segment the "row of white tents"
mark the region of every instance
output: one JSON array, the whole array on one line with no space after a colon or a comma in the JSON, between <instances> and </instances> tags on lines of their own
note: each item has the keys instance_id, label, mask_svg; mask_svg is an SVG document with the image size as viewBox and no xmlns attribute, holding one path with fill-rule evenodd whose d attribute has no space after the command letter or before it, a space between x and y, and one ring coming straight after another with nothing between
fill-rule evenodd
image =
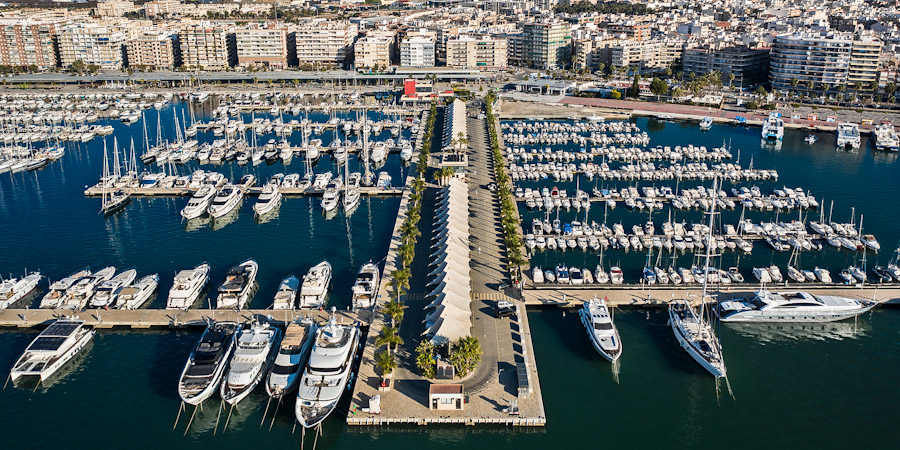
<instances>
[{"instance_id":1,"label":"row of white tents","mask_svg":"<svg viewBox=\"0 0 900 450\"><path fill-rule=\"evenodd\" d=\"M466 106L464 102L458 99L453 99L455 100L449 104L445 110L444 123L442 139L442 151L456 152L460 150L452 143L461 137L468 140L466 110Z\"/></svg>"},{"instance_id":2,"label":"row of white tents","mask_svg":"<svg viewBox=\"0 0 900 450\"><path fill-rule=\"evenodd\" d=\"M469 201L467 184L459 178L454 178L438 193L434 232L429 276L434 278L427 284L431 290L427 297L432 300L426 307L425 330L423 335L428 336L434 344L439 345L454 342L463 337L470 336L472 327L469 239Z\"/></svg>"}]
</instances>

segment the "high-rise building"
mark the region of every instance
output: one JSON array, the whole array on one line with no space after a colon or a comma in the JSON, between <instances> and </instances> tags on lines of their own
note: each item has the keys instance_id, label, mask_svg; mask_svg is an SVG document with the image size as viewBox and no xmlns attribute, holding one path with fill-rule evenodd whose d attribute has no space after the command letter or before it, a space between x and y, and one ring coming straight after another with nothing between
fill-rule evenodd
<instances>
[{"instance_id":1,"label":"high-rise building","mask_svg":"<svg viewBox=\"0 0 900 450\"><path fill-rule=\"evenodd\" d=\"M507 40L483 37L459 36L461 37L449 39L446 44L447 67L463 69L477 69L487 71L495 71L507 67Z\"/></svg>"},{"instance_id":2,"label":"high-rise building","mask_svg":"<svg viewBox=\"0 0 900 450\"><path fill-rule=\"evenodd\" d=\"M60 29L58 35L59 60L61 67L70 67L76 60L88 65L96 65L105 70L121 69L123 65L123 56L124 46L127 40L126 32L119 27L103 25L96 23L87 22L67 25Z\"/></svg>"},{"instance_id":3,"label":"high-rise building","mask_svg":"<svg viewBox=\"0 0 900 450\"><path fill-rule=\"evenodd\" d=\"M255 26L248 28L236 29L234 34L237 62L240 67L260 66L276 70L284 69L287 65L287 32L286 28L276 26L271 28L259 26Z\"/></svg>"},{"instance_id":4,"label":"high-rise building","mask_svg":"<svg viewBox=\"0 0 900 450\"><path fill-rule=\"evenodd\" d=\"M57 65L56 53L53 40L60 23L52 21L38 21L16 17L17 18L0 18L0 65L25 67L30 66L36 66L40 69L47 69Z\"/></svg>"},{"instance_id":5,"label":"high-rise building","mask_svg":"<svg viewBox=\"0 0 900 450\"><path fill-rule=\"evenodd\" d=\"M410 34L400 42L400 65L404 67L433 67L435 64L435 36L425 33Z\"/></svg>"},{"instance_id":6,"label":"high-rise building","mask_svg":"<svg viewBox=\"0 0 900 450\"><path fill-rule=\"evenodd\" d=\"M183 66L189 69L206 70L226 70L231 64L233 57L229 50L227 31L224 27L203 22L183 26L179 31L178 38Z\"/></svg>"},{"instance_id":7,"label":"high-rise building","mask_svg":"<svg viewBox=\"0 0 900 450\"><path fill-rule=\"evenodd\" d=\"M857 88L864 88L877 79L878 58L881 52L881 42L874 38L841 34L800 34L777 36L773 43L769 66L769 79L774 90L793 90L817 93L834 90L838 86L854 83Z\"/></svg>"},{"instance_id":8,"label":"high-rise building","mask_svg":"<svg viewBox=\"0 0 900 450\"><path fill-rule=\"evenodd\" d=\"M318 19L296 26L294 33L295 37L297 58L299 65L309 64L342 67L350 60L353 53L353 45L359 32L356 24L352 24L346 21L334 21L322 19Z\"/></svg>"},{"instance_id":9,"label":"high-rise building","mask_svg":"<svg viewBox=\"0 0 900 450\"><path fill-rule=\"evenodd\" d=\"M357 40L354 47L355 59L355 67L359 70L368 70L377 67L382 68L386 68L394 63L397 50L397 35L395 31L391 30L374 30L366 33L365 37L361 38Z\"/></svg>"},{"instance_id":10,"label":"high-rise building","mask_svg":"<svg viewBox=\"0 0 900 450\"><path fill-rule=\"evenodd\" d=\"M766 48L750 48L746 46L729 46L721 48L703 47L684 49L682 66L685 73L703 74L715 71L721 72L723 83L729 83L729 74L734 75L734 80L730 82L734 86L743 88L757 85L766 81L768 76L770 49Z\"/></svg>"},{"instance_id":11,"label":"high-rise building","mask_svg":"<svg viewBox=\"0 0 900 450\"><path fill-rule=\"evenodd\" d=\"M565 67L568 63L571 52L571 36L569 24L564 22L530 22L523 24L522 44L522 58L521 65L542 70Z\"/></svg>"},{"instance_id":12,"label":"high-rise building","mask_svg":"<svg viewBox=\"0 0 900 450\"><path fill-rule=\"evenodd\" d=\"M680 41L644 41L626 40L610 47L610 65L617 67L635 67L641 70L659 70L675 63L682 58L684 44Z\"/></svg>"},{"instance_id":13,"label":"high-rise building","mask_svg":"<svg viewBox=\"0 0 900 450\"><path fill-rule=\"evenodd\" d=\"M129 41L126 45L126 54L129 67L170 70L181 64L180 51L177 39L177 34L173 31L151 27L142 29L137 37Z\"/></svg>"}]
</instances>

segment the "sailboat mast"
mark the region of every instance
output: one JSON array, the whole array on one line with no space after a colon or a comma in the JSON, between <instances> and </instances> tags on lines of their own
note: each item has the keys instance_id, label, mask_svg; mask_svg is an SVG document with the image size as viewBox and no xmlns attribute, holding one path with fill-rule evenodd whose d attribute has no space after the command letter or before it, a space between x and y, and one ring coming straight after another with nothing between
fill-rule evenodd
<instances>
[{"instance_id":1,"label":"sailboat mast","mask_svg":"<svg viewBox=\"0 0 900 450\"><path fill-rule=\"evenodd\" d=\"M701 320L703 320L703 314L708 285L709 275L709 270L712 247L714 245L712 233L714 222L716 203L717 202L713 201L711 203L709 228L707 233L708 239L706 245L706 256L702 294L700 305L700 312ZM718 177L714 178L713 190L714 194L718 192L717 187Z\"/></svg>"}]
</instances>

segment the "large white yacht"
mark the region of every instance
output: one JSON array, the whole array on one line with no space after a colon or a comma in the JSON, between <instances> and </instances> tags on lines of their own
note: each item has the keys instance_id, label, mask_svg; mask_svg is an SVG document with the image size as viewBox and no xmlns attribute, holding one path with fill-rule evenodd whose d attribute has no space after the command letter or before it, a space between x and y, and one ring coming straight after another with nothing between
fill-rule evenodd
<instances>
[{"instance_id":1,"label":"large white yacht","mask_svg":"<svg viewBox=\"0 0 900 450\"><path fill-rule=\"evenodd\" d=\"M740 299L724 301L717 305L715 312L723 322L829 322L847 319L866 312L875 306L875 302L828 295L815 295L805 291L782 292L771 292L760 289L752 299Z\"/></svg>"},{"instance_id":2,"label":"large white yacht","mask_svg":"<svg viewBox=\"0 0 900 450\"><path fill-rule=\"evenodd\" d=\"M873 128L873 133L875 137L875 142L876 150L885 151L896 152L900 151L900 138L897 134L893 125L889 123L877 125Z\"/></svg>"},{"instance_id":3,"label":"large white yacht","mask_svg":"<svg viewBox=\"0 0 900 450\"><path fill-rule=\"evenodd\" d=\"M114 276L116 269L113 265L87 276L83 277L74 283L67 291L61 302L61 307L69 309L80 309L85 307L99 285L105 281L109 280Z\"/></svg>"},{"instance_id":4,"label":"large white yacht","mask_svg":"<svg viewBox=\"0 0 900 450\"><path fill-rule=\"evenodd\" d=\"M136 269L128 269L110 279L100 283L90 301L90 307L95 308L106 308L114 306L120 289L130 284L135 280L137 273Z\"/></svg>"},{"instance_id":5,"label":"large white yacht","mask_svg":"<svg viewBox=\"0 0 900 450\"><path fill-rule=\"evenodd\" d=\"M379 283L380 272L377 265L370 262L362 266L352 287L352 305L354 309L360 309L369 308L374 305L377 294Z\"/></svg>"},{"instance_id":6,"label":"large white yacht","mask_svg":"<svg viewBox=\"0 0 900 450\"><path fill-rule=\"evenodd\" d=\"M858 125L853 123L839 123L837 129L837 147L842 149L845 148L850 147L854 149L858 149L861 143Z\"/></svg>"},{"instance_id":7,"label":"large white yacht","mask_svg":"<svg viewBox=\"0 0 900 450\"><path fill-rule=\"evenodd\" d=\"M143 277L132 285L120 288L116 300L116 307L120 309L125 309L132 310L141 308L152 296L156 291L158 287L159 278L158 274L151 274Z\"/></svg>"},{"instance_id":8,"label":"large white yacht","mask_svg":"<svg viewBox=\"0 0 900 450\"><path fill-rule=\"evenodd\" d=\"M231 405L235 405L245 398L259 383L267 372L277 352L282 336L280 328L271 326L267 323L257 323L248 328L241 331L236 340L235 350L230 362L228 371L220 389L220 395L225 402Z\"/></svg>"},{"instance_id":9,"label":"large white yacht","mask_svg":"<svg viewBox=\"0 0 900 450\"><path fill-rule=\"evenodd\" d=\"M253 205L254 212L259 216L262 216L275 210L280 206L282 198L282 194L278 186L270 183L265 186L258 199L257 203Z\"/></svg>"},{"instance_id":10,"label":"large white yacht","mask_svg":"<svg viewBox=\"0 0 900 450\"><path fill-rule=\"evenodd\" d=\"M243 198L243 191L235 186L233 185L226 185L218 192L207 210L209 214L212 218L216 218L224 216L234 210L240 203Z\"/></svg>"},{"instance_id":11,"label":"large white yacht","mask_svg":"<svg viewBox=\"0 0 900 450\"><path fill-rule=\"evenodd\" d=\"M218 389L234 348L234 338L241 325L233 322L212 322L207 327L191 354L182 372L178 387L179 395L183 401L189 404L196 405L207 399Z\"/></svg>"},{"instance_id":12,"label":"large white yacht","mask_svg":"<svg viewBox=\"0 0 900 450\"><path fill-rule=\"evenodd\" d=\"M604 300L596 299L591 299L583 304L583 306L579 313L581 321L585 328L592 345L599 354L611 362L617 361L621 355L622 350L622 346L618 331L613 322L611 314Z\"/></svg>"},{"instance_id":13,"label":"large white yacht","mask_svg":"<svg viewBox=\"0 0 900 450\"><path fill-rule=\"evenodd\" d=\"M278 290L274 296L273 307L274 310L293 310L295 307L296 296L300 286L300 281L296 276L292 275L281 281Z\"/></svg>"},{"instance_id":14,"label":"large white yacht","mask_svg":"<svg viewBox=\"0 0 900 450\"><path fill-rule=\"evenodd\" d=\"M226 308L243 309L251 297L258 271L258 264L252 260L247 260L239 265L231 268L227 274L225 280L219 289L219 293L216 307L220 309Z\"/></svg>"},{"instance_id":15,"label":"large white yacht","mask_svg":"<svg viewBox=\"0 0 900 450\"><path fill-rule=\"evenodd\" d=\"M197 300L200 294L208 282L210 267L208 264L202 264L192 269L180 271L175 275L173 285L168 294L167 309L187 309Z\"/></svg>"},{"instance_id":16,"label":"large white yacht","mask_svg":"<svg viewBox=\"0 0 900 450\"><path fill-rule=\"evenodd\" d=\"M299 306L302 308L316 308L324 306L332 277L332 266L326 260L310 269L308 273L304 276L300 294Z\"/></svg>"},{"instance_id":17,"label":"large white yacht","mask_svg":"<svg viewBox=\"0 0 900 450\"><path fill-rule=\"evenodd\" d=\"M0 309L5 309L20 301L35 290L42 277L39 272L33 272L20 279L12 278L6 280L0 283Z\"/></svg>"},{"instance_id":18,"label":"large white yacht","mask_svg":"<svg viewBox=\"0 0 900 450\"><path fill-rule=\"evenodd\" d=\"M293 322L288 324L277 355L274 361L272 369L267 377L266 390L270 397L279 399L295 390L301 377L303 365L309 354L318 327L313 320L305 320L299 323Z\"/></svg>"},{"instance_id":19,"label":"large white yacht","mask_svg":"<svg viewBox=\"0 0 900 450\"><path fill-rule=\"evenodd\" d=\"M321 200L321 205L324 211L329 212L335 210L340 202L340 192L336 189L329 186L325 191Z\"/></svg>"},{"instance_id":20,"label":"large white yacht","mask_svg":"<svg viewBox=\"0 0 900 450\"><path fill-rule=\"evenodd\" d=\"M88 345L94 335L95 331L84 327L84 321L76 319L60 319L53 323L34 339L14 365L11 371L10 378L14 381L23 376L35 376L44 381L51 376Z\"/></svg>"},{"instance_id":21,"label":"large white yacht","mask_svg":"<svg viewBox=\"0 0 900 450\"><path fill-rule=\"evenodd\" d=\"M349 379L358 345L359 337L359 327L355 324L337 324L333 307L331 321L317 331L314 346L299 385L295 410L296 418L303 427L310 428L319 424L334 410L344 391Z\"/></svg>"},{"instance_id":22,"label":"large white yacht","mask_svg":"<svg viewBox=\"0 0 900 450\"><path fill-rule=\"evenodd\" d=\"M90 270L82 270L50 284L48 293L44 295L40 303L39 307L45 309L54 309L61 306L61 302L65 295L66 291L80 279L91 274Z\"/></svg>"},{"instance_id":23,"label":"large white yacht","mask_svg":"<svg viewBox=\"0 0 900 450\"><path fill-rule=\"evenodd\" d=\"M203 186L195 192L181 212L182 217L189 220L200 217L206 213L217 194L217 191L211 186Z\"/></svg>"},{"instance_id":24,"label":"large white yacht","mask_svg":"<svg viewBox=\"0 0 900 450\"><path fill-rule=\"evenodd\" d=\"M684 300L674 300L669 305L669 321L679 345L698 363L717 378L726 376L726 370L718 338L713 334L711 325L705 320Z\"/></svg>"},{"instance_id":25,"label":"large white yacht","mask_svg":"<svg viewBox=\"0 0 900 450\"><path fill-rule=\"evenodd\" d=\"M782 140L784 133L784 123L780 113L772 112L764 122L762 128L762 138L766 140Z\"/></svg>"}]
</instances>

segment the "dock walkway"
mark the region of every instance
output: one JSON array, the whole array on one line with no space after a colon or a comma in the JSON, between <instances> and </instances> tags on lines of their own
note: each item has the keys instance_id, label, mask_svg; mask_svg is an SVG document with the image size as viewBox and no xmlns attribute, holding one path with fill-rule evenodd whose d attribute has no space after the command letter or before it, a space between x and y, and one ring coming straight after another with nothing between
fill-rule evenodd
<instances>
[{"instance_id":1,"label":"dock walkway","mask_svg":"<svg viewBox=\"0 0 900 450\"><path fill-rule=\"evenodd\" d=\"M130 194L134 197L191 197L199 188L183 187L177 187L165 188L161 187L151 188L137 187L139 188L121 188L121 190ZM403 194L403 188L359 187L361 196L396 196ZM325 191L321 189L281 188L282 195L288 197L315 196L322 196ZM85 197L100 197L103 193L103 188L98 185L87 188L84 192ZM258 196L262 193L263 187L251 187L243 189L245 196Z\"/></svg>"}]
</instances>

